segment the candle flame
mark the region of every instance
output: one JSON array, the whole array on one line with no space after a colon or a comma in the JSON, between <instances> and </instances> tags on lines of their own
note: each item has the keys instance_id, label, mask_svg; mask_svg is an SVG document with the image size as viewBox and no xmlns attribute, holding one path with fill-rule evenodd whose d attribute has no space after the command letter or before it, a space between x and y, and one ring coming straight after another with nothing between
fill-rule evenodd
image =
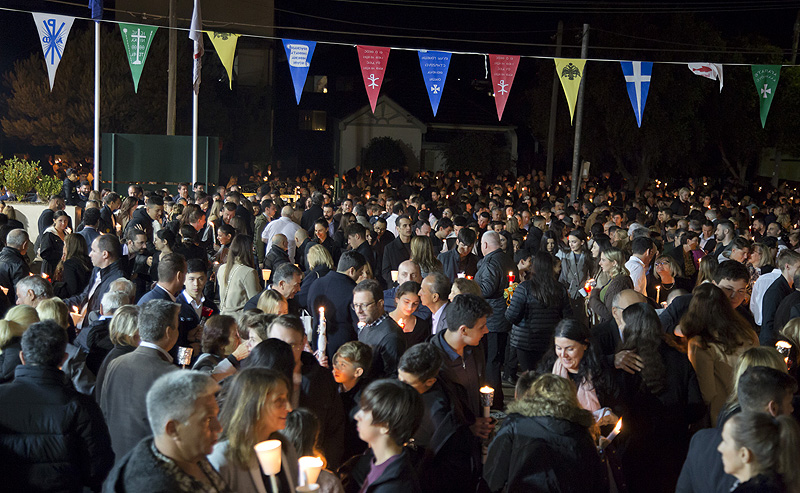
<instances>
[{"instance_id":1,"label":"candle flame","mask_svg":"<svg viewBox=\"0 0 800 493\"><path fill-rule=\"evenodd\" d=\"M398 325L402 328L404 328L405 324L404 320L401 318L400 320L399 318Z\"/></svg>"},{"instance_id":2,"label":"candle flame","mask_svg":"<svg viewBox=\"0 0 800 493\"><path fill-rule=\"evenodd\" d=\"M487 386L484 386L479 389L481 393L488 394L495 392L493 391L495 390L491 387Z\"/></svg>"},{"instance_id":3,"label":"candle flame","mask_svg":"<svg viewBox=\"0 0 800 493\"><path fill-rule=\"evenodd\" d=\"M792 344L787 341L784 341L782 340L775 343L776 347L779 348L791 349L792 348Z\"/></svg>"},{"instance_id":4,"label":"candle flame","mask_svg":"<svg viewBox=\"0 0 800 493\"><path fill-rule=\"evenodd\" d=\"M612 432L612 433L617 434L621 431L622 425L622 418L620 418L617 422Z\"/></svg>"},{"instance_id":5,"label":"candle flame","mask_svg":"<svg viewBox=\"0 0 800 493\"><path fill-rule=\"evenodd\" d=\"M325 309L323 308L325 307L320 307L319 309L319 313L322 314L324 314Z\"/></svg>"},{"instance_id":6,"label":"candle flame","mask_svg":"<svg viewBox=\"0 0 800 493\"><path fill-rule=\"evenodd\" d=\"M79 309L78 306L74 306L73 304L72 308L74 313L77 314L79 313Z\"/></svg>"}]
</instances>

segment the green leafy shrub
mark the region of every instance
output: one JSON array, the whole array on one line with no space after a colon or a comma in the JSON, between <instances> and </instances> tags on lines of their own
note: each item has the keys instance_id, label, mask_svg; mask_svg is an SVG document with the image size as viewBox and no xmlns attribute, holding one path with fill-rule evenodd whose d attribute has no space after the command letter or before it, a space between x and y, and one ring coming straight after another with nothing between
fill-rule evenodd
<instances>
[{"instance_id":1,"label":"green leafy shrub","mask_svg":"<svg viewBox=\"0 0 800 493\"><path fill-rule=\"evenodd\" d=\"M42 172L38 161L34 162L14 157L5 160L5 164L0 168L0 178L4 186L20 200L38 184L42 178Z\"/></svg>"},{"instance_id":2,"label":"green leafy shrub","mask_svg":"<svg viewBox=\"0 0 800 493\"><path fill-rule=\"evenodd\" d=\"M35 187L40 201L47 201L51 196L60 194L63 187L63 183L57 176L43 175Z\"/></svg>"}]
</instances>

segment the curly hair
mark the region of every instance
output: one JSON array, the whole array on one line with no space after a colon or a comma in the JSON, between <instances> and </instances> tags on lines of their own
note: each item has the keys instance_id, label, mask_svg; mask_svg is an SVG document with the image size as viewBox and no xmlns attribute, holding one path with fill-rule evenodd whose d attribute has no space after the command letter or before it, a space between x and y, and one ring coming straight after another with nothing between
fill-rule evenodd
<instances>
[{"instance_id":1,"label":"curly hair","mask_svg":"<svg viewBox=\"0 0 800 493\"><path fill-rule=\"evenodd\" d=\"M577 389L572 381L551 373L544 373L537 376L530 385L517 400L508 405L507 412L521 414L525 416L547 416L569 420L590 429L595 425L591 412L582 408L577 398Z\"/></svg>"}]
</instances>

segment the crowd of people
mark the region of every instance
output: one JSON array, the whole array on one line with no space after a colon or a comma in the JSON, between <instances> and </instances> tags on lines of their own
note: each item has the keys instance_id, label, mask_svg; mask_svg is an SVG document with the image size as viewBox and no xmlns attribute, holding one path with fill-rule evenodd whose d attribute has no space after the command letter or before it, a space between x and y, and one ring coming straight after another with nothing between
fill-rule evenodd
<instances>
[{"instance_id":1,"label":"crowd of people","mask_svg":"<svg viewBox=\"0 0 800 493\"><path fill-rule=\"evenodd\" d=\"M459 172L409 174L407 170L375 172L357 167L331 182L310 169L303 177L205 189L203 183L180 183L175 194L131 184L126 197L110 190L83 190L76 172L68 169L63 194L52 197L38 221L35 242L8 204L0 215L0 420L0 455L10 491L190 492L507 492L530 491L615 492L800 492L797 364L800 336L800 208L789 186L747 188L694 177L673 188L657 180L642 190L629 191L623 179L607 174L580 182L578 199L570 202L568 176L549 187L543 174L492 177ZM82 213L74 223L65 206L77 205Z\"/></svg>"}]
</instances>

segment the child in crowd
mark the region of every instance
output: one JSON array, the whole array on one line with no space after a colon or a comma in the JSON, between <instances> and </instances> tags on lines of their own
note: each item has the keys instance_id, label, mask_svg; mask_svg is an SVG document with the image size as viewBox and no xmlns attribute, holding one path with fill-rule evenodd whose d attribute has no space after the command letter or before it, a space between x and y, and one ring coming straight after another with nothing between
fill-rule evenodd
<instances>
[{"instance_id":1,"label":"child in crowd","mask_svg":"<svg viewBox=\"0 0 800 493\"><path fill-rule=\"evenodd\" d=\"M363 377L369 370L372 360L372 350L370 346L358 341L351 341L342 345L333 356L333 378L339 386L339 392L347 418L345 429L345 457L350 457L363 453L366 447L365 443L359 438L356 426L355 416L359 409L361 395L366 383Z\"/></svg>"}]
</instances>

